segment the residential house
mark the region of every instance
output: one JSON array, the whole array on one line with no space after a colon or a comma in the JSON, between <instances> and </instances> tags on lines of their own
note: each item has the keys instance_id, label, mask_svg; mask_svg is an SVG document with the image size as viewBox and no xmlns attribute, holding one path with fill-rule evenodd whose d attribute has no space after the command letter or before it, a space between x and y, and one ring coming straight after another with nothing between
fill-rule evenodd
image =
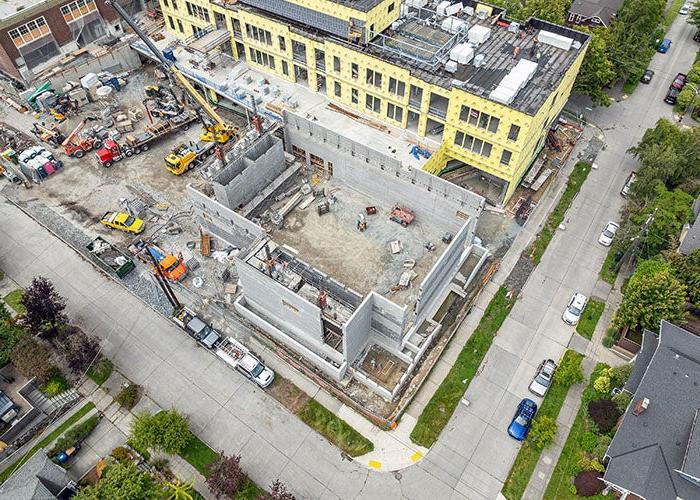
<instances>
[{"instance_id":1,"label":"residential house","mask_svg":"<svg viewBox=\"0 0 700 500\"><path fill-rule=\"evenodd\" d=\"M594 27L609 27L617 12L621 5L623 0L574 0L569 12L567 19L567 23L571 25Z\"/></svg>"},{"instance_id":2,"label":"residential house","mask_svg":"<svg viewBox=\"0 0 700 500\"><path fill-rule=\"evenodd\" d=\"M0 497L4 500L46 500L70 498L75 491L75 484L68 475L66 470L51 461L43 451L39 451L11 475L5 482L0 485Z\"/></svg>"}]
</instances>

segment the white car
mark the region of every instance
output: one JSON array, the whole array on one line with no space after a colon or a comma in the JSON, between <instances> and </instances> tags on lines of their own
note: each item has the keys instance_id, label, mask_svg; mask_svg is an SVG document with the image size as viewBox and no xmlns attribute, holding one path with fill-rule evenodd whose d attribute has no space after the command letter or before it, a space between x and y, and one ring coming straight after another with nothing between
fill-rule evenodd
<instances>
[{"instance_id":1,"label":"white car","mask_svg":"<svg viewBox=\"0 0 700 500\"><path fill-rule=\"evenodd\" d=\"M602 245L608 247L610 246L618 229L619 229L619 225L613 221L609 221L600 235L598 241Z\"/></svg>"},{"instance_id":2,"label":"white car","mask_svg":"<svg viewBox=\"0 0 700 500\"><path fill-rule=\"evenodd\" d=\"M688 4L685 4L680 8L679 13L681 15L687 15L689 12L691 8L692 7Z\"/></svg>"},{"instance_id":3,"label":"white car","mask_svg":"<svg viewBox=\"0 0 700 500\"><path fill-rule=\"evenodd\" d=\"M573 326L577 324L586 305L588 298L584 295L580 293L574 293L569 302L562 316L562 320L566 323Z\"/></svg>"},{"instance_id":4,"label":"white car","mask_svg":"<svg viewBox=\"0 0 700 500\"><path fill-rule=\"evenodd\" d=\"M542 361L539 367L536 375L529 387L529 391L539 396L544 397L552 381L554 373L557 367L556 363L552 359L547 359Z\"/></svg>"}]
</instances>

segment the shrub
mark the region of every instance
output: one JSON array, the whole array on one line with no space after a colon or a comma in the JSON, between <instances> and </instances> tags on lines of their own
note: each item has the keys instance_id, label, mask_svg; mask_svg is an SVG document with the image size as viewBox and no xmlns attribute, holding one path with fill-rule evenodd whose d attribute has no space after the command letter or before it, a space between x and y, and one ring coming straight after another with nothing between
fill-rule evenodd
<instances>
[{"instance_id":1,"label":"shrub","mask_svg":"<svg viewBox=\"0 0 700 500\"><path fill-rule=\"evenodd\" d=\"M598 442L599 436L592 432L584 432L581 437L580 441L580 445L583 450L589 453L592 453L596 446Z\"/></svg>"},{"instance_id":2,"label":"shrub","mask_svg":"<svg viewBox=\"0 0 700 500\"><path fill-rule=\"evenodd\" d=\"M611 436L605 435L601 435L603 436L599 436L598 441L595 447L591 453L599 462L602 462L604 458L608 448L612 440Z\"/></svg>"},{"instance_id":3,"label":"shrub","mask_svg":"<svg viewBox=\"0 0 700 500\"><path fill-rule=\"evenodd\" d=\"M592 471L585 471L578 474L574 479L574 483L576 490L576 495L583 497L588 497L596 495L602 492L605 486L605 485L601 479L602 476L600 472Z\"/></svg>"},{"instance_id":4,"label":"shrub","mask_svg":"<svg viewBox=\"0 0 700 500\"><path fill-rule=\"evenodd\" d=\"M179 454L187 445L192 438L187 419L174 409L166 410L152 415L145 413L138 414L134 419L132 426L131 441L141 448L151 448L171 454Z\"/></svg>"},{"instance_id":5,"label":"shrub","mask_svg":"<svg viewBox=\"0 0 700 500\"><path fill-rule=\"evenodd\" d=\"M113 371L113 365L111 361L107 358L102 357L89 368L87 372L88 377L92 379L100 387L104 382L108 380L111 375Z\"/></svg>"},{"instance_id":6,"label":"shrub","mask_svg":"<svg viewBox=\"0 0 700 500\"><path fill-rule=\"evenodd\" d=\"M235 456L229 457L221 453L220 455L209 467L209 474L206 479L206 483L213 494L218 498L222 496L233 498L238 491L246 484L247 478L240 466L240 456Z\"/></svg>"},{"instance_id":7,"label":"shrub","mask_svg":"<svg viewBox=\"0 0 700 500\"><path fill-rule=\"evenodd\" d=\"M136 384L131 383L120 391L114 399L123 407L127 409L131 409L135 406L139 392L140 386Z\"/></svg>"},{"instance_id":8,"label":"shrub","mask_svg":"<svg viewBox=\"0 0 700 500\"><path fill-rule=\"evenodd\" d=\"M612 430L621 414L616 404L612 401L608 399L591 400L588 404L588 414L595 423L602 434L606 434Z\"/></svg>"},{"instance_id":9,"label":"shrub","mask_svg":"<svg viewBox=\"0 0 700 500\"><path fill-rule=\"evenodd\" d=\"M164 457L159 457L151 460L150 463L154 468L163 473L171 473L170 467L170 463L168 459Z\"/></svg>"},{"instance_id":10,"label":"shrub","mask_svg":"<svg viewBox=\"0 0 700 500\"><path fill-rule=\"evenodd\" d=\"M119 462L124 462L132 460L132 456L131 452L128 448L120 446L112 450L111 455L113 457Z\"/></svg>"},{"instance_id":11,"label":"shrub","mask_svg":"<svg viewBox=\"0 0 700 500\"><path fill-rule=\"evenodd\" d=\"M49 398L53 397L64 392L70 388L70 384L60 370L56 367L52 367L47 374L48 379L41 387L41 391Z\"/></svg>"},{"instance_id":12,"label":"shrub","mask_svg":"<svg viewBox=\"0 0 700 500\"><path fill-rule=\"evenodd\" d=\"M611 399L616 405L618 409L621 413L625 412L631 401L632 397L628 392L623 391L615 395Z\"/></svg>"},{"instance_id":13,"label":"shrub","mask_svg":"<svg viewBox=\"0 0 700 500\"><path fill-rule=\"evenodd\" d=\"M594 384L594 388L597 392L605 394L609 393L611 389L611 381L609 377L605 375L601 375L595 379Z\"/></svg>"},{"instance_id":14,"label":"shrub","mask_svg":"<svg viewBox=\"0 0 700 500\"><path fill-rule=\"evenodd\" d=\"M582 357L580 356L565 356L562 359L554 375L554 381L567 387L583 381L584 379L583 371L581 367Z\"/></svg>"},{"instance_id":15,"label":"shrub","mask_svg":"<svg viewBox=\"0 0 700 500\"><path fill-rule=\"evenodd\" d=\"M20 374L28 378L36 377L41 382L46 381L53 366L51 355L42 342L28 335L21 338L14 347L10 355L11 362Z\"/></svg>"},{"instance_id":16,"label":"shrub","mask_svg":"<svg viewBox=\"0 0 700 500\"><path fill-rule=\"evenodd\" d=\"M612 387L616 387L620 388L624 386L632 371L633 365L628 363L622 365L614 367L609 370L609 376L611 381Z\"/></svg>"},{"instance_id":17,"label":"shrub","mask_svg":"<svg viewBox=\"0 0 700 500\"><path fill-rule=\"evenodd\" d=\"M77 424L69 429L64 435L64 436L57 440L53 447L48 454L50 456L54 456L60 452L75 446L85 440L94 429L99 422L99 418L97 415L93 415L81 423Z\"/></svg>"},{"instance_id":18,"label":"shrub","mask_svg":"<svg viewBox=\"0 0 700 500\"><path fill-rule=\"evenodd\" d=\"M614 344L615 340L614 337L608 336L607 335L603 338L602 343L606 348L611 348Z\"/></svg>"},{"instance_id":19,"label":"shrub","mask_svg":"<svg viewBox=\"0 0 700 500\"><path fill-rule=\"evenodd\" d=\"M287 490L286 485L278 480L275 480L272 484L270 488L270 493L266 492L258 496L258 500L295 500L295 496Z\"/></svg>"},{"instance_id":20,"label":"shrub","mask_svg":"<svg viewBox=\"0 0 700 500\"><path fill-rule=\"evenodd\" d=\"M534 445L536 449L541 450L553 443L557 430L557 425L555 419L547 415L536 416L533 422L527 439Z\"/></svg>"},{"instance_id":21,"label":"shrub","mask_svg":"<svg viewBox=\"0 0 700 500\"><path fill-rule=\"evenodd\" d=\"M599 461L592 457L584 456L579 460L578 465L579 469L586 471L604 472L605 468Z\"/></svg>"}]
</instances>

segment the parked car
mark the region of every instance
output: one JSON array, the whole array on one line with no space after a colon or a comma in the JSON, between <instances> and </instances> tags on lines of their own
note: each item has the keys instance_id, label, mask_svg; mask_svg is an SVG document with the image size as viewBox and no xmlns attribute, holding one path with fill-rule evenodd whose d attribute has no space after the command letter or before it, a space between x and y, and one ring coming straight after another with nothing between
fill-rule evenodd
<instances>
[{"instance_id":1,"label":"parked car","mask_svg":"<svg viewBox=\"0 0 700 500\"><path fill-rule=\"evenodd\" d=\"M669 38L664 38L659 44L657 47L657 51L660 53L667 53L671 46L672 42Z\"/></svg>"},{"instance_id":2,"label":"parked car","mask_svg":"<svg viewBox=\"0 0 700 500\"><path fill-rule=\"evenodd\" d=\"M694 34L693 39L694 41L699 42L700 42L700 30L699 30Z\"/></svg>"},{"instance_id":3,"label":"parked car","mask_svg":"<svg viewBox=\"0 0 700 500\"><path fill-rule=\"evenodd\" d=\"M586 305L588 298L584 295L578 292L573 294L562 316L562 320L566 323L573 326L578 324L581 315Z\"/></svg>"},{"instance_id":4,"label":"parked car","mask_svg":"<svg viewBox=\"0 0 700 500\"><path fill-rule=\"evenodd\" d=\"M673 81L671 85L671 87L675 88L679 90L682 90L686 84L687 80L687 75L683 73L677 73L677 74Z\"/></svg>"},{"instance_id":5,"label":"parked car","mask_svg":"<svg viewBox=\"0 0 700 500\"><path fill-rule=\"evenodd\" d=\"M551 384L557 365L552 359L544 359L538 368L537 373L529 387L529 391L539 396L544 397Z\"/></svg>"},{"instance_id":6,"label":"parked car","mask_svg":"<svg viewBox=\"0 0 700 500\"><path fill-rule=\"evenodd\" d=\"M632 185L636 180L636 172L632 171L626 180L624 185L620 192L620 195L626 198Z\"/></svg>"},{"instance_id":7,"label":"parked car","mask_svg":"<svg viewBox=\"0 0 700 500\"><path fill-rule=\"evenodd\" d=\"M650 83L655 73L654 71L650 69L646 69L644 73L640 79L640 82L646 84Z\"/></svg>"},{"instance_id":8,"label":"parked car","mask_svg":"<svg viewBox=\"0 0 700 500\"><path fill-rule=\"evenodd\" d=\"M689 12L691 8L692 7L688 4L685 4L680 8L679 13L681 15L687 15Z\"/></svg>"},{"instance_id":9,"label":"parked car","mask_svg":"<svg viewBox=\"0 0 700 500\"><path fill-rule=\"evenodd\" d=\"M680 92L680 90L672 86L670 86L668 91L664 99L664 102L674 105Z\"/></svg>"},{"instance_id":10,"label":"parked car","mask_svg":"<svg viewBox=\"0 0 700 500\"><path fill-rule=\"evenodd\" d=\"M613 221L609 221L599 237L598 242L602 245L607 247L610 246L618 229L619 229L619 225Z\"/></svg>"},{"instance_id":11,"label":"parked car","mask_svg":"<svg viewBox=\"0 0 700 500\"><path fill-rule=\"evenodd\" d=\"M523 441L526 438L537 410L537 404L533 401L526 398L519 403L514 416L508 428L508 434L515 439L519 441Z\"/></svg>"},{"instance_id":12,"label":"parked car","mask_svg":"<svg viewBox=\"0 0 700 500\"><path fill-rule=\"evenodd\" d=\"M108 227L131 233L138 234L144 230L145 224L143 220L122 212L106 212L100 220L100 223Z\"/></svg>"}]
</instances>

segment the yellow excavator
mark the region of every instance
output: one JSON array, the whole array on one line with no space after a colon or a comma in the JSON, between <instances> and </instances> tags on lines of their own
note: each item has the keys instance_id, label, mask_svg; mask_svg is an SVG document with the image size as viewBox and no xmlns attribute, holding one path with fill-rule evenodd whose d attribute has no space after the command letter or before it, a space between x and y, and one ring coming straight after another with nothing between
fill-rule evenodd
<instances>
[{"instance_id":1,"label":"yellow excavator","mask_svg":"<svg viewBox=\"0 0 700 500\"><path fill-rule=\"evenodd\" d=\"M199 106L197 111L204 128L200 137L201 141L218 143L223 144L239 136L238 128L229 124L214 110L206 99L200 94L183 74L179 71L174 62L166 58L147 35L142 31L131 17L116 0L108 0L106 1L135 32L158 59L163 69L169 77L174 78L179 85L194 99ZM206 116L200 111L205 111Z\"/></svg>"}]
</instances>

